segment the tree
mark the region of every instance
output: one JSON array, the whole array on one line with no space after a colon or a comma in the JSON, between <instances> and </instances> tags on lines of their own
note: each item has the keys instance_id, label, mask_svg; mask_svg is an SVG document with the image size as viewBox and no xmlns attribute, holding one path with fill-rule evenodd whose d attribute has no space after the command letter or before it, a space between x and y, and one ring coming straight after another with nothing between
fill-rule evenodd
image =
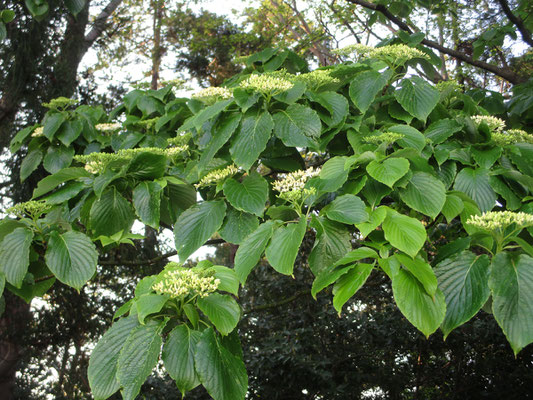
<instances>
[{"instance_id":1,"label":"tree","mask_svg":"<svg viewBox=\"0 0 533 400\"><path fill-rule=\"evenodd\" d=\"M106 398L122 387L123 398L134 398L157 361L163 339L162 361L183 394L201 383L215 399L243 398L247 389L247 377L235 329L242 313L234 297L263 255L278 274L291 276L304 238L313 243L307 261L313 278L312 296L333 285L333 304L338 313L369 278L390 282L395 301L403 315L427 337L441 327L445 336L472 318L491 297L494 315L516 354L530 342L528 276L532 253L528 228L533 224L527 194L532 191L527 160L532 138L518 121L527 121L532 109L502 104L507 122L489 115L483 104L493 104L477 92L470 96L452 82L435 87L417 76L406 76L406 67L431 60L425 53L403 44L375 48L356 46L341 53L345 56L355 49L357 62L296 74L308 67L293 52L268 49L246 59L246 69L225 88L211 88L190 99L175 99L169 89L130 92L114 115L125 114L123 126L101 125L108 118L99 108L75 107L66 98L51 102L41 130L31 126L13 139L13 149L23 146L46 153L48 148L62 149L67 144L81 154L88 146L105 151L52 159L42 164L53 174L41 181L34 192L35 200L15 206L10 212L19 218L3 221L2 268L9 291L35 291L58 280L79 290L103 265L126 264L112 248L130 240L134 218L153 228L173 226L177 254L182 262L217 232L223 240L239 245L232 269L203 262L189 269L171 262L162 272L145 277L137 284L133 298L116 312L117 320L95 348L89 366L89 381L96 398ZM27 178L41 163L29 157L22 174ZM522 87L516 87L517 96L528 96ZM466 278L473 284L456 286ZM197 192L204 200L196 203Z\"/></svg>"}]
</instances>

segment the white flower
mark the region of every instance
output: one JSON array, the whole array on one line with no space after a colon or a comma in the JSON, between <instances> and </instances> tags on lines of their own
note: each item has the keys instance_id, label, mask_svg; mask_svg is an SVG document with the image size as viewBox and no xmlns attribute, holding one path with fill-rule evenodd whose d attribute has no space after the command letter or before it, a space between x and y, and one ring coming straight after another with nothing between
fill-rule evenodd
<instances>
[{"instance_id":1,"label":"white flower","mask_svg":"<svg viewBox=\"0 0 533 400\"><path fill-rule=\"evenodd\" d=\"M273 95L286 91L292 88L294 85L290 80L285 77L287 73L282 71L277 71L277 73L270 73L259 75L252 75L240 83L240 87L244 89L250 89L264 94Z\"/></svg>"},{"instance_id":2,"label":"white flower","mask_svg":"<svg viewBox=\"0 0 533 400\"><path fill-rule=\"evenodd\" d=\"M217 101L223 99L228 99L232 97L232 93L229 89L222 87L210 87L200 91L196 93L191 96L192 98L197 99L207 104L213 104Z\"/></svg>"},{"instance_id":3,"label":"white flower","mask_svg":"<svg viewBox=\"0 0 533 400\"><path fill-rule=\"evenodd\" d=\"M123 126L119 123L101 123L103 124L99 124L95 125L95 129L103 134L111 134L115 132L120 130Z\"/></svg>"},{"instance_id":4,"label":"white flower","mask_svg":"<svg viewBox=\"0 0 533 400\"><path fill-rule=\"evenodd\" d=\"M33 132L31 135L33 137L38 137L43 136L43 133L44 127L37 127Z\"/></svg>"},{"instance_id":5,"label":"white flower","mask_svg":"<svg viewBox=\"0 0 533 400\"><path fill-rule=\"evenodd\" d=\"M275 181L273 184L273 189L279 192L278 197L290 202L297 201L308 196L317 193L315 188L306 189L305 185L308 180L320 174L320 169L316 169L312 167L305 170L300 170L287 174L280 180Z\"/></svg>"},{"instance_id":6,"label":"white flower","mask_svg":"<svg viewBox=\"0 0 533 400\"><path fill-rule=\"evenodd\" d=\"M218 169L210 172L205 176L197 184L193 185L197 188L201 187L208 186L216 182L220 182L230 176L234 175L238 172L238 168L234 165L231 165L222 169Z\"/></svg>"},{"instance_id":7,"label":"white flower","mask_svg":"<svg viewBox=\"0 0 533 400\"><path fill-rule=\"evenodd\" d=\"M220 284L220 280L215 278L212 271L194 268L189 269L176 266L163 272L159 280L151 288L160 294L167 295L172 298L177 298L188 295L197 295L200 297L205 297L216 290ZM168 265L172 266L172 263Z\"/></svg>"},{"instance_id":8,"label":"white flower","mask_svg":"<svg viewBox=\"0 0 533 400\"><path fill-rule=\"evenodd\" d=\"M502 132L505 127L505 122L499 118L491 116L480 115L476 115L471 117L472 120L478 125L484 122L488 125L489 129L494 132Z\"/></svg>"},{"instance_id":9,"label":"white flower","mask_svg":"<svg viewBox=\"0 0 533 400\"><path fill-rule=\"evenodd\" d=\"M407 61L411 59L418 58L429 60L429 56L423 52L415 48L402 44L389 45L375 48L361 44L353 44L340 49L333 50L333 52L339 55L344 56L350 55L356 52L361 58L370 57L381 59L396 65L402 65Z\"/></svg>"},{"instance_id":10,"label":"white flower","mask_svg":"<svg viewBox=\"0 0 533 400\"><path fill-rule=\"evenodd\" d=\"M492 138L495 143L501 146L503 146L518 143L533 143L533 135L519 129L513 129L502 132L504 133L496 132L492 132Z\"/></svg>"},{"instance_id":11,"label":"white flower","mask_svg":"<svg viewBox=\"0 0 533 400\"><path fill-rule=\"evenodd\" d=\"M405 137L405 135L392 132L385 132L378 135L368 136L364 138L365 141L369 143L379 144L380 143L384 143L391 144Z\"/></svg>"},{"instance_id":12,"label":"white flower","mask_svg":"<svg viewBox=\"0 0 533 400\"><path fill-rule=\"evenodd\" d=\"M502 231L509 226L514 225L518 228L521 228L533 226L533 215L522 212L500 211L496 211L494 212L487 212L481 215L476 215L472 216L467 220L467 224L477 227L484 230L493 231Z\"/></svg>"},{"instance_id":13,"label":"white flower","mask_svg":"<svg viewBox=\"0 0 533 400\"><path fill-rule=\"evenodd\" d=\"M338 83L341 81L339 79L331 76L331 70L314 70L313 72L296 75L293 79L293 81L297 81L305 83L310 89L315 89L327 84Z\"/></svg>"}]
</instances>

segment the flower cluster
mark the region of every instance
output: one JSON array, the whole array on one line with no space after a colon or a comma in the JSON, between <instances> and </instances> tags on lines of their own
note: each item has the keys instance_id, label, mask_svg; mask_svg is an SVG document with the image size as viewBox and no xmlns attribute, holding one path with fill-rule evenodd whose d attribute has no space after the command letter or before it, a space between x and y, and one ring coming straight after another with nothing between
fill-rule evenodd
<instances>
[{"instance_id":1,"label":"flower cluster","mask_svg":"<svg viewBox=\"0 0 533 400\"><path fill-rule=\"evenodd\" d=\"M251 89L266 95L275 95L291 89L294 85L289 78L287 80L287 71L277 71L260 75L252 75L240 83L240 87L244 89Z\"/></svg>"},{"instance_id":2,"label":"flower cluster","mask_svg":"<svg viewBox=\"0 0 533 400\"><path fill-rule=\"evenodd\" d=\"M505 126L505 122L499 118L491 116L480 115L476 115L471 117L472 120L478 125L482 123L483 122L487 124L489 128L492 132L501 132L504 130Z\"/></svg>"},{"instance_id":3,"label":"flower cluster","mask_svg":"<svg viewBox=\"0 0 533 400\"><path fill-rule=\"evenodd\" d=\"M192 136L193 135L189 132L178 132L178 136L171 138L167 139L167 144L170 146L182 146L187 144L190 140Z\"/></svg>"},{"instance_id":4,"label":"flower cluster","mask_svg":"<svg viewBox=\"0 0 533 400\"><path fill-rule=\"evenodd\" d=\"M518 143L533 143L533 135L526 132L522 130L516 129L512 129L502 132L504 133L496 132L492 132L492 138L497 145L503 146Z\"/></svg>"},{"instance_id":5,"label":"flower cluster","mask_svg":"<svg viewBox=\"0 0 533 400\"><path fill-rule=\"evenodd\" d=\"M123 127L120 123L101 123L103 124L99 124L95 125L95 129L101 133L105 135L110 135L118 131Z\"/></svg>"},{"instance_id":6,"label":"flower cluster","mask_svg":"<svg viewBox=\"0 0 533 400\"><path fill-rule=\"evenodd\" d=\"M216 290L220 284L220 280L215 278L212 271L195 268L189 269L180 267L175 263L171 263L166 267L167 269L160 276L160 278L152 287L157 293L170 296L172 298L177 298L189 295L196 295L200 297L205 297ZM168 269L169 265L172 269Z\"/></svg>"},{"instance_id":7,"label":"flower cluster","mask_svg":"<svg viewBox=\"0 0 533 400\"><path fill-rule=\"evenodd\" d=\"M288 174L280 180L275 181L273 184L273 189L279 192L278 197L287 201L292 202L298 201L316 193L316 188L305 188L306 181L320 174L320 169L316 169L312 167L305 170L299 170Z\"/></svg>"},{"instance_id":8,"label":"flower cluster","mask_svg":"<svg viewBox=\"0 0 533 400\"><path fill-rule=\"evenodd\" d=\"M233 164L229 166L222 169L213 170L203 177L198 183L194 185L197 188L209 186L213 183L222 181L228 177L234 175L238 172L238 168Z\"/></svg>"},{"instance_id":9,"label":"flower cluster","mask_svg":"<svg viewBox=\"0 0 533 400\"><path fill-rule=\"evenodd\" d=\"M204 103L209 105L213 104L219 100L228 99L232 97L232 91L227 88L221 87L210 87L200 91L190 96L194 99L200 100Z\"/></svg>"},{"instance_id":10,"label":"flower cluster","mask_svg":"<svg viewBox=\"0 0 533 400\"><path fill-rule=\"evenodd\" d=\"M59 97L54 99L53 99L48 103L42 103L43 106L49 109L54 110L60 110L65 109L78 103L78 100L66 98L67 97Z\"/></svg>"},{"instance_id":11,"label":"flower cluster","mask_svg":"<svg viewBox=\"0 0 533 400\"><path fill-rule=\"evenodd\" d=\"M533 226L533 215L522 212L500 211L495 212L487 212L479 216L479 215L472 216L467 220L467 224L471 225L484 230L491 231L502 231L513 224L517 228L521 228Z\"/></svg>"},{"instance_id":12,"label":"flower cluster","mask_svg":"<svg viewBox=\"0 0 533 400\"><path fill-rule=\"evenodd\" d=\"M41 126L36 128L31 135L33 137L38 137L43 136L44 127Z\"/></svg>"},{"instance_id":13,"label":"flower cluster","mask_svg":"<svg viewBox=\"0 0 533 400\"><path fill-rule=\"evenodd\" d=\"M405 137L405 135L393 132L385 132L378 135L368 136L364 138L365 141L369 143L378 144L382 143L391 144Z\"/></svg>"},{"instance_id":14,"label":"flower cluster","mask_svg":"<svg viewBox=\"0 0 533 400\"><path fill-rule=\"evenodd\" d=\"M331 76L331 70L326 70L315 70L309 73L306 73L294 76L292 80L296 82L302 82L306 84L308 88L312 89L316 89L327 84L338 83L341 81L339 79Z\"/></svg>"},{"instance_id":15,"label":"flower cluster","mask_svg":"<svg viewBox=\"0 0 533 400\"><path fill-rule=\"evenodd\" d=\"M169 157L173 157L179 153L188 150L188 145L178 147L174 147L166 149L151 147L119 150L117 153L102 153L96 152L85 155L78 155L74 156L74 160L86 164L85 169L89 172L95 174L101 173L106 169L108 165L114 162L120 162L125 163L131 160L138 154L148 152L159 155L164 155Z\"/></svg>"},{"instance_id":16,"label":"flower cluster","mask_svg":"<svg viewBox=\"0 0 533 400\"><path fill-rule=\"evenodd\" d=\"M50 209L51 205L44 200L31 201L20 203L13 206L6 210L6 213L13 215L19 218L23 218L24 216L28 215L32 218L37 218Z\"/></svg>"},{"instance_id":17,"label":"flower cluster","mask_svg":"<svg viewBox=\"0 0 533 400\"><path fill-rule=\"evenodd\" d=\"M457 81L453 80L445 80L447 81L442 81L438 82L435 86L437 90L442 93L446 92L461 91L463 90L463 86L458 83Z\"/></svg>"},{"instance_id":18,"label":"flower cluster","mask_svg":"<svg viewBox=\"0 0 533 400\"><path fill-rule=\"evenodd\" d=\"M408 46L404 44L400 44L388 45L376 48L360 44L353 44L340 49L334 50L335 53L342 56L350 55L356 52L361 58L370 57L380 59L394 65L402 65L410 59L419 58L429 60L429 56L420 50Z\"/></svg>"}]
</instances>

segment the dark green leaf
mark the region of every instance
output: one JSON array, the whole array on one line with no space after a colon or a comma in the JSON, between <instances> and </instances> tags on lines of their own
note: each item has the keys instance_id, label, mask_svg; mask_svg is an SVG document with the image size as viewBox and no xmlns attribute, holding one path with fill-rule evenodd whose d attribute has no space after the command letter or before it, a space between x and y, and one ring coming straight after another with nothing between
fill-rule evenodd
<instances>
[{"instance_id":1,"label":"dark green leaf","mask_svg":"<svg viewBox=\"0 0 533 400\"><path fill-rule=\"evenodd\" d=\"M67 168L44 178L38 183L37 188L33 192L33 198L37 198L43 195L56 188L61 184L68 181L79 178L85 177L89 177L92 175L83 168Z\"/></svg>"},{"instance_id":2,"label":"dark green leaf","mask_svg":"<svg viewBox=\"0 0 533 400\"><path fill-rule=\"evenodd\" d=\"M444 205L442 209L442 213L446 218L449 223L455 218L463 211L464 207L464 203L459 197L454 195L448 194Z\"/></svg>"},{"instance_id":3,"label":"dark green leaf","mask_svg":"<svg viewBox=\"0 0 533 400\"><path fill-rule=\"evenodd\" d=\"M60 113L53 113L51 114L47 114L44 119L43 124L43 135L51 141L58 130L65 120L65 117Z\"/></svg>"},{"instance_id":4,"label":"dark green leaf","mask_svg":"<svg viewBox=\"0 0 533 400\"><path fill-rule=\"evenodd\" d=\"M241 120L241 114L234 113L224 116L223 122L218 122L213 129L212 138L202 153L198 165L199 170L205 169L211 161L215 155L224 145L230 138L238 126Z\"/></svg>"},{"instance_id":5,"label":"dark green leaf","mask_svg":"<svg viewBox=\"0 0 533 400\"><path fill-rule=\"evenodd\" d=\"M45 156L43 160L43 166L48 172L52 174L57 172L71 165L72 160L74 155L74 149L63 146L56 147L52 146L49 147Z\"/></svg>"},{"instance_id":6,"label":"dark green leaf","mask_svg":"<svg viewBox=\"0 0 533 400\"><path fill-rule=\"evenodd\" d=\"M230 208L228 211L223 225L219 232L220 236L227 242L237 244L241 244L247 236L257 229L259 225L259 222L257 217L251 214Z\"/></svg>"},{"instance_id":7,"label":"dark green leaf","mask_svg":"<svg viewBox=\"0 0 533 400\"><path fill-rule=\"evenodd\" d=\"M440 119L429 126L424 132L425 137L431 140L435 144L439 144L444 142L455 133L461 131L462 127L457 121L450 119Z\"/></svg>"},{"instance_id":8,"label":"dark green leaf","mask_svg":"<svg viewBox=\"0 0 533 400\"><path fill-rule=\"evenodd\" d=\"M115 187L111 187L104 192L100 198L93 203L90 212L90 223L96 237L101 235L110 236L120 231L127 232L131 227L134 221L134 213L130 203L121 195Z\"/></svg>"},{"instance_id":9,"label":"dark green leaf","mask_svg":"<svg viewBox=\"0 0 533 400\"><path fill-rule=\"evenodd\" d=\"M41 150L36 149L29 152L23 160L20 167L20 179L22 183L29 176L30 176L33 171L35 171L40 164L43 157Z\"/></svg>"},{"instance_id":10,"label":"dark green leaf","mask_svg":"<svg viewBox=\"0 0 533 400\"><path fill-rule=\"evenodd\" d=\"M401 89L394 92L394 96L400 105L413 116L425 122L428 116L438 103L440 96L439 91L433 87L422 78L416 76L403 80Z\"/></svg>"},{"instance_id":11,"label":"dark green leaf","mask_svg":"<svg viewBox=\"0 0 533 400\"><path fill-rule=\"evenodd\" d=\"M298 223L293 223L277 228L269 245L266 249L265 255L271 266L280 273L287 275L292 275L294 266L294 263L307 228L307 222L305 219L301 219Z\"/></svg>"},{"instance_id":12,"label":"dark green leaf","mask_svg":"<svg viewBox=\"0 0 533 400\"><path fill-rule=\"evenodd\" d=\"M247 176L240 182L234 179L228 179L224 184L223 188L226 198L231 205L238 210L247 212L258 216L262 216L268 196L269 188L267 181L256 172L253 172Z\"/></svg>"},{"instance_id":13,"label":"dark green leaf","mask_svg":"<svg viewBox=\"0 0 533 400\"><path fill-rule=\"evenodd\" d=\"M143 152L136 155L131 161L127 170L128 175L138 179L156 179L162 177L165 173L167 161L166 157L163 155L147 152Z\"/></svg>"},{"instance_id":14,"label":"dark green leaf","mask_svg":"<svg viewBox=\"0 0 533 400\"><path fill-rule=\"evenodd\" d=\"M137 312L138 319L141 324L145 324L145 318L149 315L160 312L163 307L169 298L166 296L153 293L148 293L143 295L136 299L135 303Z\"/></svg>"},{"instance_id":15,"label":"dark green leaf","mask_svg":"<svg viewBox=\"0 0 533 400\"><path fill-rule=\"evenodd\" d=\"M30 229L23 227L18 227L4 237L0 245L0 269L4 274L7 281L16 287L20 288L28 270L30 249L33 238L33 233Z\"/></svg>"},{"instance_id":16,"label":"dark green leaf","mask_svg":"<svg viewBox=\"0 0 533 400\"><path fill-rule=\"evenodd\" d=\"M497 197L489 182L489 171L485 169L479 169L463 168L456 177L454 188L467 194L470 198L476 202L482 212L490 211L495 205Z\"/></svg>"},{"instance_id":17,"label":"dark green leaf","mask_svg":"<svg viewBox=\"0 0 533 400\"><path fill-rule=\"evenodd\" d=\"M235 329L240 318L241 312L240 307L232 297L228 295L224 295L217 293L213 293L205 297L199 298L197 302L198 307L209 319L220 333L224 335L227 335Z\"/></svg>"},{"instance_id":18,"label":"dark green leaf","mask_svg":"<svg viewBox=\"0 0 533 400\"><path fill-rule=\"evenodd\" d=\"M84 7L86 2L85 0L65 0L65 4L67 8L72 14L76 16Z\"/></svg>"},{"instance_id":19,"label":"dark green leaf","mask_svg":"<svg viewBox=\"0 0 533 400\"><path fill-rule=\"evenodd\" d=\"M370 70L362 72L356 75L355 79L350 83L349 94L352 101L359 110L364 114L368 109L374 100L376 96L385 86L392 75L392 71L389 69L382 73L374 70Z\"/></svg>"},{"instance_id":20,"label":"dark green leaf","mask_svg":"<svg viewBox=\"0 0 533 400\"><path fill-rule=\"evenodd\" d=\"M395 256L398 261L421 283L425 290L427 294L433 297L437 289L437 278L433 270L430 265L421 258L417 258L413 259L398 252Z\"/></svg>"},{"instance_id":21,"label":"dark green leaf","mask_svg":"<svg viewBox=\"0 0 533 400\"><path fill-rule=\"evenodd\" d=\"M327 217L333 220L347 224L359 224L368 221L369 216L366 211L364 202L357 196L351 194L348 194L337 197L325 210Z\"/></svg>"},{"instance_id":22,"label":"dark green leaf","mask_svg":"<svg viewBox=\"0 0 533 400\"><path fill-rule=\"evenodd\" d=\"M162 189L160 185L155 182L144 181L138 184L133 191L133 203L138 216L143 223L156 229L159 227L160 211L160 205L161 197L160 193Z\"/></svg>"},{"instance_id":23,"label":"dark green leaf","mask_svg":"<svg viewBox=\"0 0 533 400\"><path fill-rule=\"evenodd\" d=\"M232 157L236 164L247 171L257 159L261 153L265 148L267 143L270 138L274 124L271 115L266 112L244 116L239 130L233 140L230 150Z\"/></svg>"},{"instance_id":24,"label":"dark green leaf","mask_svg":"<svg viewBox=\"0 0 533 400\"><path fill-rule=\"evenodd\" d=\"M280 111L273 116L274 126L274 133L287 147L313 147L316 139L321 135L321 122L317 113L310 108L299 104L293 104L284 111Z\"/></svg>"},{"instance_id":25,"label":"dark green leaf","mask_svg":"<svg viewBox=\"0 0 533 400\"><path fill-rule=\"evenodd\" d=\"M400 195L401 199L411 208L424 214L434 219L441 211L446 201L446 191L443 183L428 173L422 172L415 172L412 176L405 190L401 190Z\"/></svg>"}]
</instances>

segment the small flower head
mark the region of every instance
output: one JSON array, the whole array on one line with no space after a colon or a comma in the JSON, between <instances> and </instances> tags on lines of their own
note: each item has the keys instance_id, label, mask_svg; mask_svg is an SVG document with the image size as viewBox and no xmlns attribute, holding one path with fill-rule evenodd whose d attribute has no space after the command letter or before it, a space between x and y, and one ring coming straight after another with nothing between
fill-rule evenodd
<instances>
[{"instance_id":1,"label":"small flower head","mask_svg":"<svg viewBox=\"0 0 533 400\"><path fill-rule=\"evenodd\" d=\"M104 135L111 135L114 133L118 132L122 127L123 126L119 123L101 123L103 124L99 124L95 125L95 129L99 132Z\"/></svg>"},{"instance_id":2,"label":"small flower head","mask_svg":"<svg viewBox=\"0 0 533 400\"><path fill-rule=\"evenodd\" d=\"M368 136L364 138L365 141L369 143L378 144L385 143L389 145L405 137L405 135L393 132L385 132L378 135Z\"/></svg>"},{"instance_id":3,"label":"small flower head","mask_svg":"<svg viewBox=\"0 0 533 400\"><path fill-rule=\"evenodd\" d=\"M493 212L487 212L481 215L475 215L470 217L467 221L468 224L487 231L498 232L502 232L507 228L512 226L516 228L523 228L533 226L533 215L522 212L500 211Z\"/></svg>"},{"instance_id":4,"label":"small flower head","mask_svg":"<svg viewBox=\"0 0 533 400\"><path fill-rule=\"evenodd\" d=\"M54 110L63 110L78 103L78 100L66 98L67 97L60 97L53 99L48 103L42 103L43 106L49 109Z\"/></svg>"},{"instance_id":5,"label":"small flower head","mask_svg":"<svg viewBox=\"0 0 533 400\"><path fill-rule=\"evenodd\" d=\"M164 271L159 275L159 279L151 287L159 294L166 295L172 298L178 298L186 296L194 296L205 297L217 290L221 280L215 278L213 270L197 268L184 268L176 263L171 263L166 266Z\"/></svg>"},{"instance_id":6,"label":"small flower head","mask_svg":"<svg viewBox=\"0 0 533 400\"><path fill-rule=\"evenodd\" d=\"M212 185L213 183L217 183L222 181L226 179L227 177L232 176L238 173L238 168L233 164L224 168L211 171L201 179L198 183L194 185L197 189L201 187L206 187Z\"/></svg>"},{"instance_id":7,"label":"small flower head","mask_svg":"<svg viewBox=\"0 0 533 400\"><path fill-rule=\"evenodd\" d=\"M354 44L334 51L335 53L342 56L346 56L355 53L361 58L376 58L384 61L389 64L396 65L402 65L406 62L412 59L419 58L429 60L429 56L420 50L408 46L404 44L398 44L388 45L376 48L360 44Z\"/></svg>"},{"instance_id":8,"label":"small flower head","mask_svg":"<svg viewBox=\"0 0 533 400\"><path fill-rule=\"evenodd\" d=\"M260 75L252 75L240 83L240 87L244 89L250 89L266 95L275 95L291 89L294 85L288 77L289 74L285 71L276 71L274 72L267 73Z\"/></svg>"},{"instance_id":9,"label":"small flower head","mask_svg":"<svg viewBox=\"0 0 533 400\"><path fill-rule=\"evenodd\" d=\"M32 132L31 136L34 137L39 137L43 136L44 127L38 127Z\"/></svg>"},{"instance_id":10,"label":"small flower head","mask_svg":"<svg viewBox=\"0 0 533 400\"><path fill-rule=\"evenodd\" d=\"M43 200L33 201L34 200L26 202L20 203L13 206L6 210L6 213L14 216L19 218L23 218L27 215L34 219L39 217L46 212L51 208L50 204Z\"/></svg>"},{"instance_id":11,"label":"small flower head","mask_svg":"<svg viewBox=\"0 0 533 400\"><path fill-rule=\"evenodd\" d=\"M472 116L471 119L478 125L482 123L482 122L486 123L491 131L500 133L504 130L505 126L505 122L499 118L491 116L479 115L475 115L477 116Z\"/></svg>"},{"instance_id":12,"label":"small flower head","mask_svg":"<svg viewBox=\"0 0 533 400\"><path fill-rule=\"evenodd\" d=\"M517 143L529 143L533 144L533 135L519 129L512 129L502 132L504 133L496 132L492 132L492 138L495 143L501 146L509 145Z\"/></svg>"},{"instance_id":13,"label":"small flower head","mask_svg":"<svg viewBox=\"0 0 533 400\"><path fill-rule=\"evenodd\" d=\"M178 136L171 138L167 139L167 144L170 146L180 146L187 145L189 142L192 136L191 132L178 132Z\"/></svg>"},{"instance_id":14,"label":"small flower head","mask_svg":"<svg viewBox=\"0 0 533 400\"><path fill-rule=\"evenodd\" d=\"M293 79L293 81L298 82L302 82L306 84L308 88L312 89L316 89L322 86L329 84L339 83L340 81L339 79L331 76L331 70L314 70L313 72L296 75Z\"/></svg>"},{"instance_id":15,"label":"small flower head","mask_svg":"<svg viewBox=\"0 0 533 400\"><path fill-rule=\"evenodd\" d=\"M215 103L220 100L230 99L232 96L232 91L226 88L222 87L209 87L198 92L192 95L191 98L199 100L208 105L211 105Z\"/></svg>"},{"instance_id":16,"label":"small flower head","mask_svg":"<svg viewBox=\"0 0 533 400\"><path fill-rule=\"evenodd\" d=\"M305 188L305 185L309 179L320 174L320 169L316 169L312 167L305 170L300 170L287 174L280 180L275 181L273 184L273 189L279 192L278 197L290 202L295 202L314 194L316 194L316 188Z\"/></svg>"},{"instance_id":17,"label":"small flower head","mask_svg":"<svg viewBox=\"0 0 533 400\"><path fill-rule=\"evenodd\" d=\"M179 155L181 155L189 150L189 147L186 143L185 145L172 147L166 149L165 152L165 153L168 157L173 158Z\"/></svg>"}]
</instances>

